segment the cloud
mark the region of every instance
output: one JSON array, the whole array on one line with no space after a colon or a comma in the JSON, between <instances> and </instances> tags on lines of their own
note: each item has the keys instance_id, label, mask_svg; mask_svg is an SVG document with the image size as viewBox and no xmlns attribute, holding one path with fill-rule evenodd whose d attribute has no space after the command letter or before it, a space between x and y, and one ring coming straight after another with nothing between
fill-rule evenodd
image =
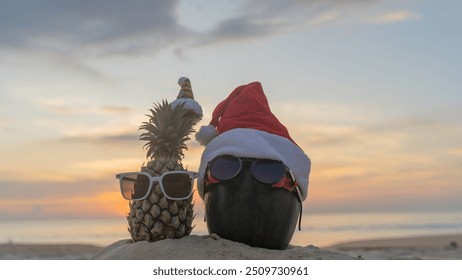
<instances>
[{"instance_id":1,"label":"cloud","mask_svg":"<svg viewBox=\"0 0 462 280\"><path fill-rule=\"evenodd\" d=\"M75 106L71 105L71 101L67 98L63 96L54 97L46 98L44 97L37 99L36 103L37 107L45 111L53 114L62 115L80 113L88 113L88 108L79 108Z\"/></svg>"},{"instance_id":2,"label":"cloud","mask_svg":"<svg viewBox=\"0 0 462 280\"><path fill-rule=\"evenodd\" d=\"M130 112L134 109L133 108L126 106L103 106L99 109L101 109L101 111L108 113L125 113Z\"/></svg>"},{"instance_id":3,"label":"cloud","mask_svg":"<svg viewBox=\"0 0 462 280\"><path fill-rule=\"evenodd\" d=\"M457 156L462 157L462 147L457 147L455 148L450 148L448 151L449 154Z\"/></svg>"},{"instance_id":4,"label":"cloud","mask_svg":"<svg viewBox=\"0 0 462 280\"><path fill-rule=\"evenodd\" d=\"M220 41L226 38L227 39L254 37L262 36L271 33L271 25L265 23L261 23L251 19L247 17L242 16L226 20L220 23L209 35L212 41Z\"/></svg>"},{"instance_id":5,"label":"cloud","mask_svg":"<svg viewBox=\"0 0 462 280\"><path fill-rule=\"evenodd\" d=\"M99 133L73 133L73 135L66 136L56 139L50 141L70 144L73 143L86 143L103 145L112 144L116 144L133 143L138 141L140 133L133 133L129 132L125 133L119 132L120 133L115 132L112 134L108 130L105 135L103 131L99 131Z\"/></svg>"},{"instance_id":6,"label":"cloud","mask_svg":"<svg viewBox=\"0 0 462 280\"><path fill-rule=\"evenodd\" d=\"M380 14L370 17L366 18L367 22L375 24L383 24L390 23L407 21L414 20L420 20L422 17L422 15L414 12L406 11L402 10L400 11L396 11L388 12Z\"/></svg>"},{"instance_id":7,"label":"cloud","mask_svg":"<svg viewBox=\"0 0 462 280\"><path fill-rule=\"evenodd\" d=\"M63 56L70 53L75 57L80 54L98 56L121 54L128 55L151 53L170 48L181 55L181 48L188 46L200 46L230 40L266 37L296 28L329 23L356 15L358 10L383 1L373 0L332 0L324 1L318 0L304 1L300 0L280 1L273 0L265 1L237 1L234 13L215 17L211 27L203 31L198 31L181 24L183 13L178 13L180 0L170 1L156 0L148 1L102 0L89 2L76 0L61 1L57 0L42 2L31 0L20 1L8 0L2 2L0 12L0 49L34 49L34 51L51 52ZM409 12L396 12L369 19L376 22L404 20L420 16ZM208 9L214 9L212 4Z\"/></svg>"},{"instance_id":8,"label":"cloud","mask_svg":"<svg viewBox=\"0 0 462 280\"><path fill-rule=\"evenodd\" d=\"M83 50L92 52L97 54L102 53L136 52L147 47L160 50L183 33L178 25L174 14L178 1L143 1L105 0L86 2L75 0L63 1L55 0L44 2L39 2L32 0L20 1L8 0L2 2L0 12L0 42L1 46L44 49L52 50L58 52L79 51Z\"/></svg>"},{"instance_id":9,"label":"cloud","mask_svg":"<svg viewBox=\"0 0 462 280\"><path fill-rule=\"evenodd\" d=\"M205 36L206 40L200 41L203 43L220 42L224 40L259 38L270 36L279 33L289 31L294 28L330 23L340 18L339 9L352 4L356 5L358 1L308 1L293 0L289 1L251 1L243 3L240 8L238 14L219 23ZM375 1L359 1L362 3Z\"/></svg>"},{"instance_id":10,"label":"cloud","mask_svg":"<svg viewBox=\"0 0 462 280\"><path fill-rule=\"evenodd\" d=\"M2 194L2 199L17 200L46 199L59 199L65 197L74 197L93 194L106 191L111 191L114 187L117 191L117 182L112 176L105 179L89 179L87 178L80 181L63 182L45 181L22 181L22 177L17 179L19 180L9 181L4 180L0 181L0 190Z\"/></svg>"},{"instance_id":11,"label":"cloud","mask_svg":"<svg viewBox=\"0 0 462 280\"><path fill-rule=\"evenodd\" d=\"M42 110L52 114L61 115L84 114L90 114L97 115L106 114L126 116L134 111L134 108L129 106L109 105L97 105L93 99L85 98L81 96L54 96L52 97L43 97L37 98L34 102L37 107Z\"/></svg>"}]
</instances>

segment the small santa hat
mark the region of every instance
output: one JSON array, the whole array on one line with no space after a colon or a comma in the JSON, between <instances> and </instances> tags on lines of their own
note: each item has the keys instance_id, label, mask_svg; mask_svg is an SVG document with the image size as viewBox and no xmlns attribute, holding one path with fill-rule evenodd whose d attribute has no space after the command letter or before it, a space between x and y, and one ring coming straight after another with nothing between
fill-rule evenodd
<instances>
[{"instance_id":1,"label":"small santa hat","mask_svg":"<svg viewBox=\"0 0 462 280\"><path fill-rule=\"evenodd\" d=\"M281 160L292 172L299 185L303 200L307 197L308 189L308 180L311 163L309 158L290 136L287 129L271 112L267 99L259 82L254 82L249 84L237 87L226 99L219 103L213 112L210 124L201 128L196 135L196 140L206 147L202 155L198 180L198 191L202 198L204 193L203 179L208 162L220 155L232 155L239 157Z\"/></svg>"},{"instance_id":2,"label":"small santa hat","mask_svg":"<svg viewBox=\"0 0 462 280\"><path fill-rule=\"evenodd\" d=\"M198 115L199 120L203 115L202 108L198 102L194 100L194 96L192 91L190 79L186 77L182 77L178 80L178 84L179 84L181 88L177 97L171 104L172 109L176 107L180 104L184 104L183 107L184 109L189 110L193 112L197 115Z\"/></svg>"}]
</instances>

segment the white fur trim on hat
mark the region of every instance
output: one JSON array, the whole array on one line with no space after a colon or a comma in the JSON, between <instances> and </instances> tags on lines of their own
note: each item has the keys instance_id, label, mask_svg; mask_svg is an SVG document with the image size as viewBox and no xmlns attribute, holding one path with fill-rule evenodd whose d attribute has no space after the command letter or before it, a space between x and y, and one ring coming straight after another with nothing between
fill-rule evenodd
<instances>
[{"instance_id":1,"label":"white fur trim on hat","mask_svg":"<svg viewBox=\"0 0 462 280\"><path fill-rule=\"evenodd\" d=\"M216 128L212 125L208 125L206 126L202 126L196 134L195 137L197 142L202 145L205 146L213 139L217 136L217 132Z\"/></svg>"},{"instance_id":2,"label":"white fur trim on hat","mask_svg":"<svg viewBox=\"0 0 462 280\"><path fill-rule=\"evenodd\" d=\"M179 105L182 104L184 104L183 108L186 110L190 110L195 112L198 115L202 117L203 113L202 109L200 105L196 100L188 98L177 98L179 99L175 99L171 104L172 109L173 109Z\"/></svg>"},{"instance_id":3,"label":"white fur trim on hat","mask_svg":"<svg viewBox=\"0 0 462 280\"><path fill-rule=\"evenodd\" d=\"M231 155L240 157L279 160L283 162L292 172L299 185L303 201L307 198L311 162L307 155L298 146L288 139L284 137L259 130L243 128L239 128L225 131L208 143L202 155L199 171L198 182L197 188L200 196L203 198L204 194L204 184L203 179L208 162L220 155Z\"/></svg>"}]
</instances>

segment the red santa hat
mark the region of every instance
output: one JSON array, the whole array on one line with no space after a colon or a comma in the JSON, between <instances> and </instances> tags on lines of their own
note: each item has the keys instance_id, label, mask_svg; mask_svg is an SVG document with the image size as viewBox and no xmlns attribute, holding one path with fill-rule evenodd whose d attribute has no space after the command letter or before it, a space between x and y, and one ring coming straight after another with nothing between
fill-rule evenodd
<instances>
[{"instance_id":1,"label":"red santa hat","mask_svg":"<svg viewBox=\"0 0 462 280\"><path fill-rule=\"evenodd\" d=\"M224 100L214 109L210 125L201 127L196 136L196 140L206 147L202 155L198 180L198 191L202 198L204 193L203 179L207 163L219 155L232 155L241 157L280 160L291 170L298 182L303 199L307 198L309 176L311 163L309 158L290 136L287 129L274 115L271 111L267 99L259 82L254 82L247 85L239 86Z\"/></svg>"},{"instance_id":2,"label":"red santa hat","mask_svg":"<svg viewBox=\"0 0 462 280\"><path fill-rule=\"evenodd\" d=\"M186 77L183 77L179 78L178 83L179 84L181 88L177 97L171 104L172 109L176 107L182 103L185 110L189 110L194 113L198 116L198 120L201 118L203 114L202 109L199 103L195 100L194 99L193 91L192 91L190 79Z\"/></svg>"}]
</instances>

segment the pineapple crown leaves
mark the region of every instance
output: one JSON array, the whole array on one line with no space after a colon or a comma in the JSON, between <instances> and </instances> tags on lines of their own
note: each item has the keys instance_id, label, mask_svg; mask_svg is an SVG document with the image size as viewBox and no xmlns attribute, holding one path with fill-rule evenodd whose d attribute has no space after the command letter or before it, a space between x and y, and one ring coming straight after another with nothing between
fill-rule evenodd
<instances>
[{"instance_id":1,"label":"pineapple crown leaves","mask_svg":"<svg viewBox=\"0 0 462 280\"><path fill-rule=\"evenodd\" d=\"M155 158L166 157L181 160L184 156L183 150L187 150L187 146L185 142L191 139L187 136L195 131L192 128L198 116L191 114L189 110L184 109L184 104L180 104L172 109L172 106L164 99L162 103L154 104L153 108L150 110L151 114L145 116L149 117L149 121L143 122L139 129L145 131L140 136L140 140L147 141L143 147L147 149L147 158Z\"/></svg>"}]
</instances>

